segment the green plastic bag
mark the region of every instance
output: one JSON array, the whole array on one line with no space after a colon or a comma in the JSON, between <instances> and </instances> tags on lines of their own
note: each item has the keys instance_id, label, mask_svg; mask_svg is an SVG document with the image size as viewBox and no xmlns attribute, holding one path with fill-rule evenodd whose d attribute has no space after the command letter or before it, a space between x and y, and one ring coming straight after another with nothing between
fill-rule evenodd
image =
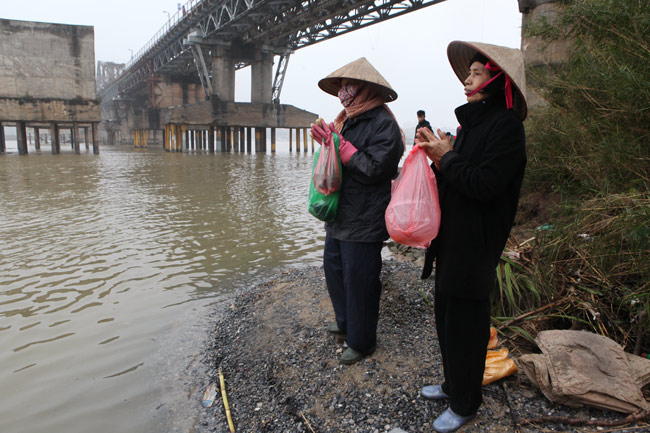
<instances>
[{"instance_id":1,"label":"green plastic bag","mask_svg":"<svg viewBox=\"0 0 650 433\"><path fill-rule=\"evenodd\" d=\"M313 179L313 173L318 161L321 151L322 145L315 154L314 157L312 171L312 176L310 176L310 185L308 202L309 206L308 207L309 213L321 221L330 222L335 221L338 207L340 191L340 187L337 191L327 195L322 194L316 190ZM337 134L333 133L333 137L335 145L337 161L339 166L339 172L342 172L342 168L339 153L339 138Z\"/></svg>"}]
</instances>

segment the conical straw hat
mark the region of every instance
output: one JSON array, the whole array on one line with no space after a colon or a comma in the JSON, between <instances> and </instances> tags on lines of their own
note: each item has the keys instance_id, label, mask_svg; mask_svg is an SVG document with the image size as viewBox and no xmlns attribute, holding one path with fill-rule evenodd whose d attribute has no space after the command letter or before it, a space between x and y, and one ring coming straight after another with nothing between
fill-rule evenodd
<instances>
[{"instance_id":1,"label":"conical straw hat","mask_svg":"<svg viewBox=\"0 0 650 433\"><path fill-rule=\"evenodd\" d=\"M397 100L397 94L390 85L384 78L370 63L364 56L340 68L318 82L318 86L325 92L338 97L338 92L341 86L341 79L345 78L358 80L367 82L380 86L385 92L385 98L387 102Z\"/></svg>"},{"instance_id":2,"label":"conical straw hat","mask_svg":"<svg viewBox=\"0 0 650 433\"><path fill-rule=\"evenodd\" d=\"M525 95L526 87L526 83L523 56L520 50L501 46L476 42L453 41L449 45L447 51L448 57L453 70L463 84L468 75L469 62L474 55L479 52L485 56L493 63L500 67L511 80L513 87L513 109L522 121L527 117L527 104Z\"/></svg>"}]
</instances>

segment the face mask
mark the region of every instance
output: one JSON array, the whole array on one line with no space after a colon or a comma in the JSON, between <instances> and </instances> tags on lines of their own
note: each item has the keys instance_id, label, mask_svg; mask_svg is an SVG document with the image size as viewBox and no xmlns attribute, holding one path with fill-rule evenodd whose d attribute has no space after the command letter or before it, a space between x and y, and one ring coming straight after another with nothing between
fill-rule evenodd
<instances>
[{"instance_id":1,"label":"face mask","mask_svg":"<svg viewBox=\"0 0 650 433\"><path fill-rule=\"evenodd\" d=\"M346 107L350 106L353 102L357 95L359 90L359 86L354 84L348 84L341 87L338 92L338 96L343 106Z\"/></svg>"}]
</instances>

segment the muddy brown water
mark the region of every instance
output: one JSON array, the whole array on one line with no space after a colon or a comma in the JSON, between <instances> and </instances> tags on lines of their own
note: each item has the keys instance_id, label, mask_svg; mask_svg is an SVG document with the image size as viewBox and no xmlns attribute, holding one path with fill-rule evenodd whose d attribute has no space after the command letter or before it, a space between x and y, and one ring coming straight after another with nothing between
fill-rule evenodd
<instances>
[{"instance_id":1,"label":"muddy brown water","mask_svg":"<svg viewBox=\"0 0 650 433\"><path fill-rule=\"evenodd\" d=\"M155 146L145 150L104 146L99 156L88 152L51 155L47 146L24 157L12 152L0 156L0 390L0 431L9 433L146 432L171 431L164 409L180 390L169 382L198 351L210 310L222 298L279 268L320 264L323 226L306 212L307 186L312 163L312 153L291 154L280 145L277 154L194 154L166 153Z\"/></svg>"}]
</instances>

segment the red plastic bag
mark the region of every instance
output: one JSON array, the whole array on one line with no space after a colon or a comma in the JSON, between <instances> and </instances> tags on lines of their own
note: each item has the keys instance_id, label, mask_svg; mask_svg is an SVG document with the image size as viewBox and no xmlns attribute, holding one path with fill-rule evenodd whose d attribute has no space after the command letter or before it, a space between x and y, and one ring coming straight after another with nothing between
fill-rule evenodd
<instances>
[{"instance_id":1,"label":"red plastic bag","mask_svg":"<svg viewBox=\"0 0 650 433\"><path fill-rule=\"evenodd\" d=\"M428 164L425 150L416 145L408 155L404 163L400 174L397 179L393 181L391 200L386 211L385 217L388 232L393 240L401 244L418 248L427 248L438 233L441 216L436 179L434 174Z\"/></svg>"},{"instance_id":2,"label":"red plastic bag","mask_svg":"<svg viewBox=\"0 0 650 433\"><path fill-rule=\"evenodd\" d=\"M318 192L326 196L335 192L339 189L342 182L341 170L337 153L335 146L331 145L323 145L320 150L320 154L312 175L314 186Z\"/></svg>"}]
</instances>

